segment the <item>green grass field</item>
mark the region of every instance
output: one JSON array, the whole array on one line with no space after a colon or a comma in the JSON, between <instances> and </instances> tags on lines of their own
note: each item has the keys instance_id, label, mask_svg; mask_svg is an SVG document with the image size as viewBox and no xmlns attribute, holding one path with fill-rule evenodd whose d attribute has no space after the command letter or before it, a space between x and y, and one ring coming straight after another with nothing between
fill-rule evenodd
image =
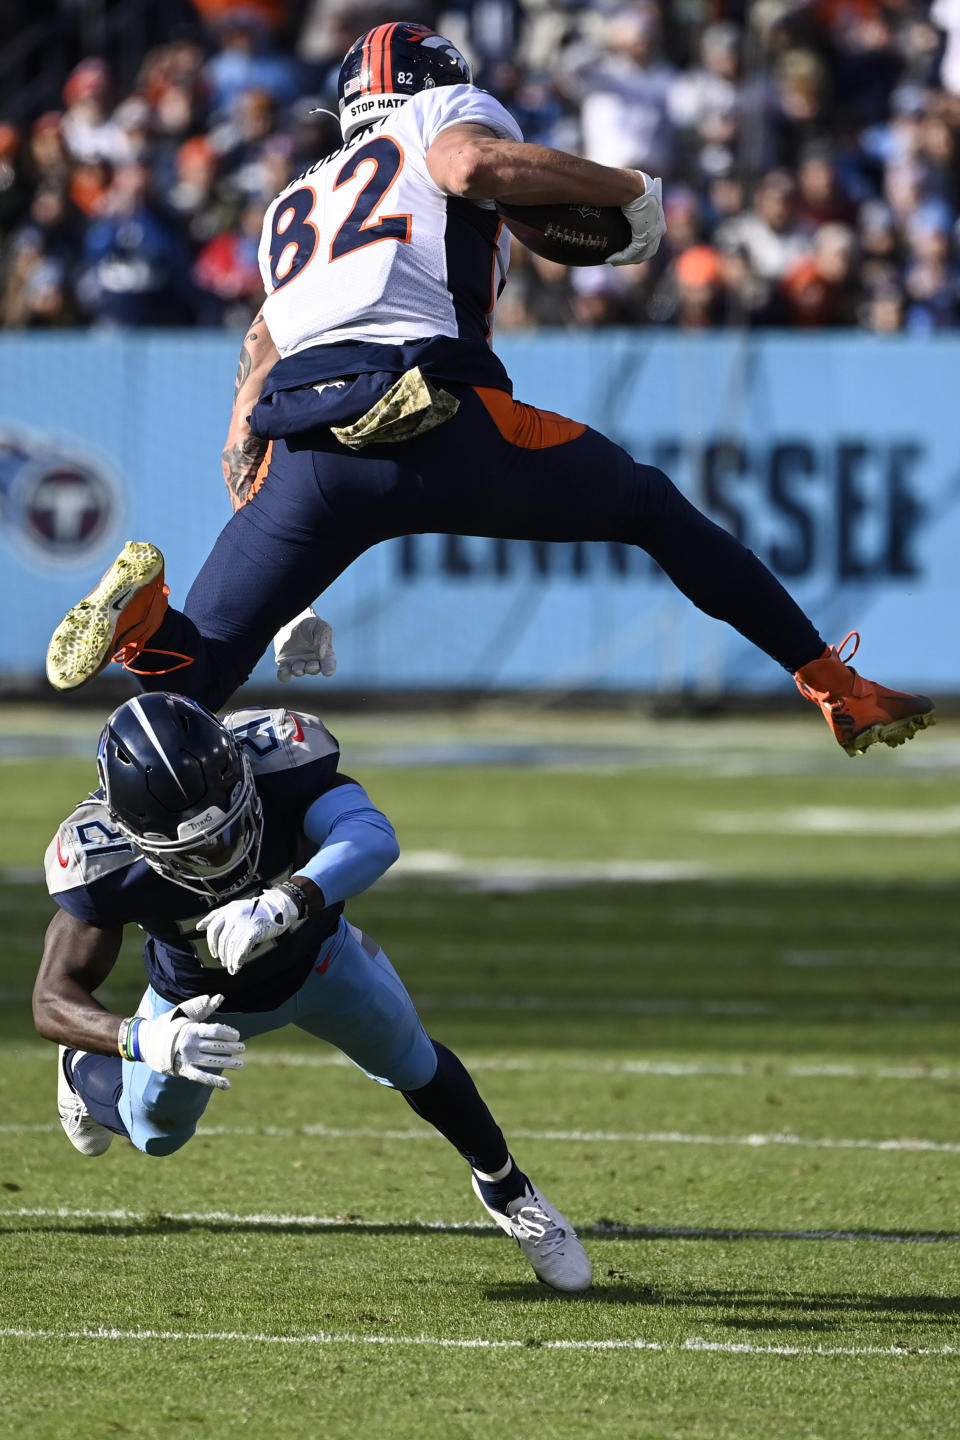
<instances>
[{"instance_id":1,"label":"green grass field","mask_svg":"<svg viewBox=\"0 0 960 1440\"><path fill-rule=\"evenodd\" d=\"M84 1440L128 1434L153 1440L469 1437L493 1433L662 1440L870 1440L960 1435L960 1166L956 875L960 861L960 726L945 724L902 750L846 760L814 719L672 724L493 710L452 718L334 721L346 762L398 825L403 864L348 912L383 943L419 1002L428 1028L467 1060L525 1167L578 1226L595 1264L595 1289L573 1300L548 1292L475 1202L464 1164L394 1096L297 1031L256 1040L230 1094L215 1096L199 1135L175 1157L151 1161L120 1141L94 1161L73 1152L56 1121L54 1048L33 1034L28 998L50 905L38 876L39 855L61 816L92 782L93 719L12 711L0 720L0 769L8 824L0 840L0 919L6 938L0 1017L0 1216L4 1252L0 1342L0 1436ZM143 985L132 934L106 1001L129 1014Z\"/></svg>"}]
</instances>

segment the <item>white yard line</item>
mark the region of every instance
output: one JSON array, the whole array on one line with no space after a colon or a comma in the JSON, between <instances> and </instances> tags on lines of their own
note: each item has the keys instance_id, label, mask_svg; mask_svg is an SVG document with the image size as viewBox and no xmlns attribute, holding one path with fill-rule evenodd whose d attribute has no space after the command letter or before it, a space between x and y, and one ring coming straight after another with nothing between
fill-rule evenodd
<instances>
[{"instance_id":1,"label":"white yard line","mask_svg":"<svg viewBox=\"0 0 960 1440\"><path fill-rule=\"evenodd\" d=\"M798 1020L836 1020L889 1022L954 1019L956 1007L952 1003L830 1004L787 999L781 1003L747 999L666 997L652 998L626 995L560 995L466 992L453 993L413 991L413 999L420 1009L441 1012L499 1013L504 1011L536 1014L609 1016L638 1015L765 1017ZM26 988L0 989L0 1002L27 1005L31 992Z\"/></svg>"},{"instance_id":2,"label":"white yard line","mask_svg":"<svg viewBox=\"0 0 960 1440\"><path fill-rule=\"evenodd\" d=\"M960 1142L945 1142L910 1137L889 1139L805 1137L789 1133L764 1133L728 1136L668 1131L645 1132L511 1127L510 1136L528 1140L576 1143L674 1145L762 1148L781 1146L801 1149L903 1153L960 1154ZM196 1134L208 1137L247 1137L261 1139L315 1138L337 1140L418 1141L442 1139L438 1132L426 1126L414 1128L335 1127L319 1124L292 1127L266 1126L199 1126ZM59 1125L15 1123L0 1124L0 1134L56 1133Z\"/></svg>"},{"instance_id":3,"label":"white yard line","mask_svg":"<svg viewBox=\"0 0 960 1440\"><path fill-rule=\"evenodd\" d=\"M424 1335L393 1335L319 1332L299 1335L221 1331L207 1332L199 1331L123 1330L103 1327L69 1330L10 1327L0 1329L0 1338L39 1340L99 1340L129 1342L150 1341L205 1343L219 1342L288 1345L369 1345L463 1349L528 1349L570 1351L650 1351L668 1353L689 1352L765 1356L856 1357L881 1356L906 1358L952 1358L960 1354L956 1347L848 1346L811 1346L759 1345L689 1337L680 1341L662 1341L639 1338L590 1340L458 1338Z\"/></svg>"},{"instance_id":4,"label":"white yard line","mask_svg":"<svg viewBox=\"0 0 960 1440\"><path fill-rule=\"evenodd\" d=\"M908 811L875 807L808 806L766 811L743 811L703 812L694 823L704 832L720 834L791 834L843 836L858 836L864 833L876 836L929 838L960 833L960 806L913 807Z\"/></svg>"},{"instance_id":5,"label":"white yard line","mask_svg":"<svg viewBox=\"0 0 960 1440\"><path fill-rule=\"evenodd\" d=\"M955 969L960 967L960 958L955 954L926 954L917 952L897 954L889 954L875 950L856 951L788 950L779 954L776 958L778 964L792 968L839 968L894 969L912 972L922 969Z\"/></svg>"},{"instance_id":6,"label":"white yard line","mask_svg":"<svg viewBox=\"0 0 960 1440\"><path fill-rule=\"evenodd\" d=\"M504 860L473 860L454 851L436 850L411 850L403 853L380 883L394 885L410 879L450 880L469 888L524 892L567 885L605 883L660 884L719 877L723 872L714 866L682 859L631 860L627 859L557 861L526 857ZM33 866L0 866L0 885L43 884L44 869Z\"/></svg>"},{"instance_id":7,"label":"white yard line","mask_svg":"<svg viewBox=\"0 0 960 1440\"><path fill-rule=\"evenodd\" d=\"M620 883L658 884L703 879L720 873L716 866L679 859L635 860L589 860L555 861L522 857L506 860L469 860L455 851L413 851L404 852L385 878L392 883L411 877L452 879L471 888L516 891L522 892L571 884Z\"/></svg>"},{"instance_id":8,"label":"white yard line","mask_svg":"<svg viewBox=\"0 0 960 1440\"><path fill-rule=\"evenodd\" d=\"M592 1016L645 1015L764 1017L803 1020L837 1020L889 1022L954 1019L956 1007L948 1002L943 1005L921 1003L897 1004L824 1004L793 1000L776 1003L759 1000L737 1000L718 997L695 999L670 996L651 999L630 995L617 996L559 995L464 992L448 993L413 991L413 999L420 1009L438 1012L470 1012L485 1013L513 1012ZM0 989L0 1003L28 1006L31 991L25 988ZM101 990L100 999L106 998L106 990Z\"/></svg>"},{"instance_id":9,"label":"white yard line","mask_svg":"<svg viewBox=\"0 0 960 1440\"><path fill-rule=\"evenodd\" d=\"M558 1056L537 1057L501 1055L479 1056L461 1052L463 1063L472 1071L543 1074L566 1073L650 1076L672 1078L714 1078L718 1077L771 1079L872 1079L894 1081L960 1081L960 1066L925 1066L921 1064L894 1066L853 1065L846 1063L784 1064L775 1056L746 1061L695 1061L631 1059L605 1060ZM245 1053L245 1066L278 1069L292 1068L356 1070L354 1065L344 1056L334 1053L298 1053L250 1049ZM56 1054L50 1045L17 1046L0 1044L0 1062L52 1064Z\"/></svg>"},{"instance_id":10,"label":"white yard line","mask_svg":"<svg viewBox=\"0 0 960 1440\"><path fill-rule=\"evenodd\" d=\"M759 1000L730 1000L718 997L695 1000L679 997L646 998L626 995L608 996L521 994L499 994L459 992L450 994L417 991L413 997L422 1009L453 1012L496 1012L503 1011L552 1014L629 1015L674 1015L763 1016L799 1019L910 1021L948 1018L953 1008L926 1004L845 1004L826 1005L796 1000L775 1003Z\"/></svg>"},{"instance_id":11,"label":"white yard line","mask_svg":"<svg viewBox=\"0 0 960 1440\"><path fill-rule=\"evenodd\" d=\"M346 1231L461 1233L495 1237L499 1232L491 1222L449 1222L417 1218L393 1220L305 1214L209 1212L153 1212L122 1209L101 1210L63 1207L27 1207L0 1210L0 1218L72 1220L141 1224L220 1225L256 1229L333 1229ZM583 1237L602 1239L771 1240L928 1244L960 1242L960 1232L939 1231L807 1229L801 1230L730 1227L631 1225L608 1222L580 1225L577 1232Z\"/></svg>"},{"instance_id":12,"label":"white yard line","mask_svg":"<svg viewBox=\"0 0 960 1440\"><path fill-rule=\"evenodd\" d=\"M514 1072L539 1074L552 1072L650 1076L674 1078L722 1077L771 1079L777 1078L825 1079L940 1080L955 1081L960 1079L960 1066L858 1066L847 1064L783 1064L775 1059L737 1062L686 1061L630 1059L608 1061L560 1057L538 1058L491 1056L485 1057L465 1054L460 1056L470 1070ZM356 1068L346 1057L335 1055L276 1055L247 1051L245 1058L247 1065L300 1068Z\"/></svg>"}]
</instances>

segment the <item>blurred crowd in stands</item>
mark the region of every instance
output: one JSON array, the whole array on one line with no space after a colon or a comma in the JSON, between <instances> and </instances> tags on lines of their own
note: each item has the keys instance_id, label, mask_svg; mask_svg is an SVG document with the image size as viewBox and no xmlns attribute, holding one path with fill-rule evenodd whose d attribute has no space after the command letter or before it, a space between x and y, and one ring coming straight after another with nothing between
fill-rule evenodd
<instances>
[{"instance_id":1,"label":"blurred crowd in stands","mask_svg":"<svg viewBox=\"0 0 960 1440\"><path fill-rule=\"evenodd\" d=\"M960 0L637 0L627 6L608 0L407 0L398 8L375 0L196 0L183 2L165 40L145 52L138 73L122 82L99 55L76 56L57 107L9 122L0 108L0 323L7 327L186 325L244 326L262 295L256 255L264 208L288 180L337 146L336 80L340 57L358 34L384 19L415 19L437 26L469 56L477 79L513 112L528 139L662 175L668 231L658 257L642 267L565 269L515 248L511 278L497 311L499 327L604 325L856 327L875 332L924 333L960 325Z\"/></svg>"}]
</instances>

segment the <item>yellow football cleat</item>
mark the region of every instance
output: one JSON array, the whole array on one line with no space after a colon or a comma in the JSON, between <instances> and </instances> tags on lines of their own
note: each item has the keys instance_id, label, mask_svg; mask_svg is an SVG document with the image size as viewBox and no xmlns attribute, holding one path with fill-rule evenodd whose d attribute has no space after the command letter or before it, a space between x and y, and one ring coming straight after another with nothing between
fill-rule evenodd
<instances>
[{"instance_id":1,"label":"yellow football cleat","mask_svg":"<svg viewBox=\"0 0 960 1440\"><path fill-rule=\"evenodd\" d=\"M46 672L52 687L64 691L75 689L95 676L115 657L125 662L135 657L159 627L167 607L168 588L164 584L164 559L160 551L149 542L128 541L95 589L70 610L54 632L47 651Z\"/></svg>"}]
</instances>

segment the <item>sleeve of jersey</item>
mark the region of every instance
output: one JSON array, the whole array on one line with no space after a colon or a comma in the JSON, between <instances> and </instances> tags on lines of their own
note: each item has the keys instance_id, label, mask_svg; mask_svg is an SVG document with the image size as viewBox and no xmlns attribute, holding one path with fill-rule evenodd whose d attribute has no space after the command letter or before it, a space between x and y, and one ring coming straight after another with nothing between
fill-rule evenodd
<instances>
[{"instance_id":1,"label":"sleeve of jersey","mask_svg":"<svg viewBox=\"0 0 960 1440\"><path fill-rule=\"evenodd\" d=\"M44 860L45 877L49 894L59 906L73 917L93 927L104 929L123 923L122 918L106 913L104 903L105 895L94 895L89 883L83 856L72 827L65 822L47 848ZM97 891L109 888L99 885Z\"/></svg>"},{"instance_id":2,"label":"sleeve of jersey","mask_svg":"<svg viewBox=\"0 0 960 1440\"><path fill-rule=\"evenodd\" d=\"M443 130L457 124L480 124L493 131L499 138L517 141L523 141L522 131L508 111L489 93L468 84L441 88L428 92L429 99L425 104L422 122L422 138L425 150Z\"/></svg>"},{"instance_id":3,"label":"sleeve of jersey","mask_svg":"<svg viewBox=\"0 0 960 1440\"><path fill-rule=\"evenodd\" d=\"M264 710L251 708L231 712L223 717L223 723L249 758L255 777L277 776L298 770L297 782L307 794L311 782L317 784L314 793L329 784L339 760L339 743L317 717L307 713L280 709ZM312 766L317 767L308 775L305 771Z\"/></svg>"},{"instance_id":4,"label":"sleeve of jersey","mask_svg":"<svg viewBox=\"0 0 960 1440\"><path fill-rule=\"evenodd\" d=\"M274 289L271 266L271 247L273 223L277 202L275 201L268 207L264 219L258 251L258 265L266 296L270 295Z\"/></svg>"},{"instance_id":5,"label":"sleeve of jersey","mask_svg":"<svg viewBox=\"0 0 960 1440\"><path fill-rule=\"evenodd\" d=\"M299 866L297 873L312 879L321 889L328 904L342 901L370 887L399 857L399 848L394 830L387 817L373 805L362 786L352 783L333 788L312 803L305 815L304 828L308 838L319 846L317 853L307 862Z\"/></svg>"}]
</instances>

